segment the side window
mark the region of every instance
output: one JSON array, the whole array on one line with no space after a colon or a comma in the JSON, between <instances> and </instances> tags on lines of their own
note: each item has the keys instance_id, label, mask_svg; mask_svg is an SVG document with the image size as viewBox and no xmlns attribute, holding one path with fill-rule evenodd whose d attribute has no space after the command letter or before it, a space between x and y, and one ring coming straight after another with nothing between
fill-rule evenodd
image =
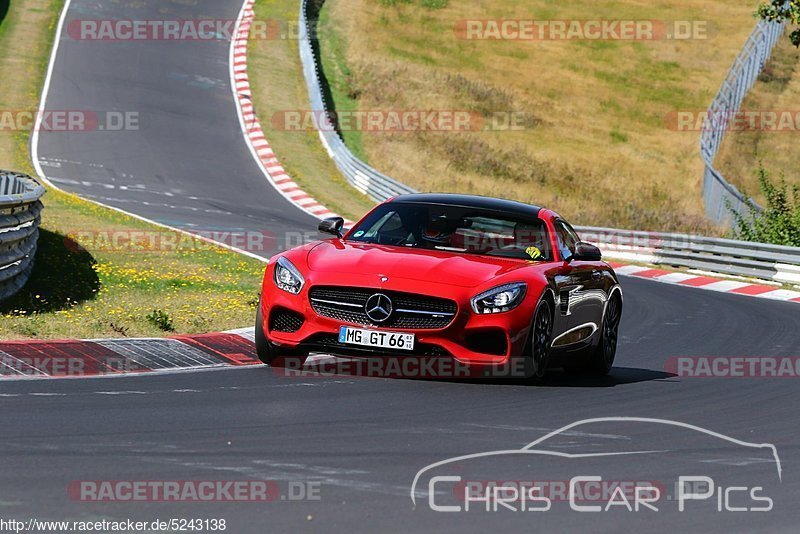
<instances>
[{"instance_id":1,"label":"side window","mask_svg":"<svg viewBox=\"0 0 800 534\"><path fill-rule=\"evenodd\" d=\"M564 221L560 221L563 225L568 234L570 235L576 244L580 242L581 240L578 234L572 227L570 224Z\"/></svg>"},{"instance_id":2,"label":"side window","mask_svg":"<svg viewBox=\"0 0 800 534\"><path fill-rule=\"evenodd\" d=\"M576 245L578 241L578 236L567 224L562 221L558 220L555 224L556 235L560 254L562 260L569 260L574 255Z\"/></svg>"}]
</instances>

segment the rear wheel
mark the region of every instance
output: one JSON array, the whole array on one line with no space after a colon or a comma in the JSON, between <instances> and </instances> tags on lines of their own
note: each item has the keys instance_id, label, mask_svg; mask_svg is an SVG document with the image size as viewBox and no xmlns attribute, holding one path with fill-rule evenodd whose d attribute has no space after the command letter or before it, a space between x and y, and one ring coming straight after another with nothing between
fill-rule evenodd
<instances>
[{"instance_id":1,"label":"rear wheel","mask_svg":"<svg viewBox=\"0 0 800 534\"><path fill-rule=\"evenodd\" d=\"M599 375L605 375L609 373L614 363L617 345L619 325L621 318L622 306L618 295L614 295L609 301L607 305L601 328L601 336L600 341L590 357L588 369L591 373Z\"/></svg>"},{"instance_id":2,"label":"rear wheel","mask_svg":"<svg viewBox=\"0 0 800 534\"><path fill-rule=\"evenodd\" d=\"M307 358L307 354L300 351L281 348L269 342L264 332L263 326L261 301L259 301L257 311L255 326L255 345L258 358L263 363L272 367L290 367L298 369L301 368Z\"/></svg>"},{"instance_id":3,"label":"rear wheel","mask_svg":"<svg viewBox=\"0 0 800 534\"><path fill-rule=\"evenodd\" d=\"M535 382L541 380L544 376L549 365L550 351L553 323L553 317L551 305L548 300L542 300L537 306L531 331L531 336L528 344L529 348L526 357L525 373L528 378Z\"/></svg>"}]
</instances>

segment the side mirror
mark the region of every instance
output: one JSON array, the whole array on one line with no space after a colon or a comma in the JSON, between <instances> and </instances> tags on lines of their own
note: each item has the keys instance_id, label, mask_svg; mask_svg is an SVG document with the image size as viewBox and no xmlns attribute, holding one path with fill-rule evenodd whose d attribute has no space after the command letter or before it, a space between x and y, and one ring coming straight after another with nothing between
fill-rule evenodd
<instances>
[{"instance_id":1,"label":"side mirror","mask_svg":"<svg viewBox=\"0 0 800 534\"><path fill-rule=\"evenodd\" d=\"M572 259L579 261L600 261L602 257L600 249L594 245L584 242L578 242L576 245L575 252Z\"/></svg>"},{"instance_id":2,"label":"side mirror","mask_svg":"<svg viewBox=\"0 0 800 534\"><path fill-rule=\"evenodd\" d=\"M319 223L318 230L320 232L334 235L340 238L342 237L342 230L344 223L344 219L340 217L331 217L323 220Z\"/></svg>"}]
</instances>

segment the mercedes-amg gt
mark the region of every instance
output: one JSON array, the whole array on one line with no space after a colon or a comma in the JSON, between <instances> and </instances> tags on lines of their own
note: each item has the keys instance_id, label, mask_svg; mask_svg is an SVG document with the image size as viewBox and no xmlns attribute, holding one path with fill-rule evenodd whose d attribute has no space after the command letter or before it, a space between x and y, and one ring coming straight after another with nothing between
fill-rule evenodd
<instances>
[{"instance_id":1,"label":"mercedes-amg gt","mask_svg":"<svg viewBox=\"0 0 800 534\"><path fill-rule=\"evenodd\" d=\"M320 221L319 231L333 237L285 251L268 261L254 330L259 359L272 366L285 366L290 359L302 363L311 351L356 358L385 357L445 358L492 375L515 371L538 380L553 365L606 374L614 362L623 301L622 291L613 268L602 260L599 248L582 241L569 223L551 210L509 200L453 194L415 194L396 197L381 203L343 234L344 219L336 217Z\"/></svg>"}]
</instances>

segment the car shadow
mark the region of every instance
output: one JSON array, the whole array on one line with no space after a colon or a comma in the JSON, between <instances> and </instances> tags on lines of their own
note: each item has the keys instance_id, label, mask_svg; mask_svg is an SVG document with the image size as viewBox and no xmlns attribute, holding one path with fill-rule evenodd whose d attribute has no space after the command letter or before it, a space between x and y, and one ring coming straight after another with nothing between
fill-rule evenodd
<instances>
[{"instance_id":1,"label":"car shadow","mask_svg":"<svg viewBox=\"0 0 800 534\"><path fill-rule=\"evenodd\" d=\"M548 373L540 383L528 384L543 387L610 387L659 380L660 381L669 381L678 375L666 372L648 369L625 367L614 367L608 375L602 376L575 373L557 369ZM520 382L524 384L525 380Z\"/></svg>"},{"instance_id":2,"label":"car shadow","mask_svg":"<svg viewBox=\"0 0 800 534\"><path fill-rule=\"evenodd\" d=\"M669 381L678 375L668 372L648 369L625 367L614 367L608 375L600 376L570 372L560 369L551 369L544 378L538 381L513 377L476 377L431 375L423 376L419 373L404 375L395 367L391 373L386 372L391 366L349 365L347 364L356 361L363 363L368 359L356 358L337 358L332 362L326 355L327 363L305 363L300 367L290 371L285 371L287 376L301 377L322 377L392 378L402 380L429 381L445 383L472 384L508 386L551 387L563 388L568 387L580 388L599 387L612 387L650 381Z\"/></svg>"},{"instance_id":3,"label":"car shadow","mask_svg":"<svg viewBox=\"0 0 800 534\"><path fill-rule=\"evenodd\" d=\"M668 381L678 375L666 372L648 369L624 367L614 367L608 375L600 376L567 371L560 369L552 369L540 380L536 381L523 378L473 378L462 380L448 378L438 381L490 385L507 386L511 385L532 387L577 388L612 387L651 381Z\"/></svg>"}]
</instances>

